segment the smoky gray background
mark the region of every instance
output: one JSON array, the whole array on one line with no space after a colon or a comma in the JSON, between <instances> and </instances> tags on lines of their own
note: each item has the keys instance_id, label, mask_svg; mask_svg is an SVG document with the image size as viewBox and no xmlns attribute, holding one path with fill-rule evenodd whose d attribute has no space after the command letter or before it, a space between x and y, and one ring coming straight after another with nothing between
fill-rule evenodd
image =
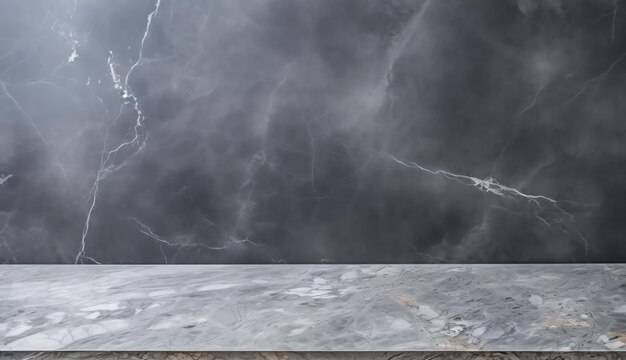
<instances>
[{"instance_id":1,"label":"smoky gray background","mask_svg":"<svg viewBox=\"0 0 626 360\"><path fill-rule=\"evenodd\" d=\"M0 263L239 263L626 262L626 63L625 0L550 1L369 0L59 1L12 0L0 2Z\"/></svg>"}]
</instances>

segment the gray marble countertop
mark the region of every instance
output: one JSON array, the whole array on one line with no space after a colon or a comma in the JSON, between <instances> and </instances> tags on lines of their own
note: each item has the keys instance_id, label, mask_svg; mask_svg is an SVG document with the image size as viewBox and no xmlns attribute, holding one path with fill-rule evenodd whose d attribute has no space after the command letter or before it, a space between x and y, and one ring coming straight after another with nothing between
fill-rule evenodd
<instances>
[{"instance_id":1,"label":"gray marble countertop","mask_svg":"<svg viewBox=\"0 0 626 360\"><path fill-rule=\"evenodd\" d=\"M59 265L0 265L0 351L102 350L113 351L160 350L177 351L457 351L626 351L626 265L571 264L567 265L109 265L87 266Z\"/></svg>"},{"instance_id":2,"label":"gray marble countertop","mask_svg":"<svg viewBox=\"0 0 626 360\"><path fill-rule=\"evenodd\" d=\"M0 360L590 360L626 360L626 352L483 352L446 351L448 352L0 352Z\"/></svg>"}]
</instances>

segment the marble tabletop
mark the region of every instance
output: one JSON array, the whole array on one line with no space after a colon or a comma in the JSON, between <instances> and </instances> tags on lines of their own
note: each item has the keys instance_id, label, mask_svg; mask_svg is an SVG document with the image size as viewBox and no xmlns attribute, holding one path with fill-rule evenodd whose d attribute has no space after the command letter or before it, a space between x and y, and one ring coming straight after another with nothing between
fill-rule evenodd
<instances>
[{"instance_id":1,"label":"marble tabletop","mask_svg":"<svg viewBox=\"0 0 626 360\"><path fill-rule=\"evenodd\" d=\"M172 351L447 351L626 351L626 266L617 264L491 265L324 265L0 265L0 351L106 350L113 351L167 350Z\"/></svg>"},{"instance_id":2,"label":"marble tabletop","mask_svg":"<svg viewBox=\"0 0 626 360\"><path fill-rule=\"evenodd\" d=\"M626 352L488 352L470 352L448 351L446 352L0 352L0 360L140 360L590 360L626 360Z\"/></svg>"}]
</instances>

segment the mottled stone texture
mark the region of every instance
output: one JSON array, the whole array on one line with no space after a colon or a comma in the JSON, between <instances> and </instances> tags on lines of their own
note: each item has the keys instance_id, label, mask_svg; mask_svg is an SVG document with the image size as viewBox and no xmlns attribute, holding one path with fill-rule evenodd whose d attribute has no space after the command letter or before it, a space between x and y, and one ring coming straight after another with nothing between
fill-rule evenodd
<instances>
[{"instance_id":1,"label":"mottled stone texture","mask_svg":"<svg viewBox=\"0 0 626 360\"><path fill-rule=\"evenodd\" d=\"M0 266L0 351L92 351L158 350L163 351L261 351L452 351L609 351L626 349L626 265L577 264L545 265L191 265Z\"/></svg>"},{"instance_id":2,"label":"mottled stone texture","mask_svg":"<svg viewBox=\"0 0 626 360\"><path fill-rule=\"evenodd\" d=\"M0 263L243 263L626 262L626 140L626 0L211 0L96 0L4 0L0 2Z\"/></svg>"},{"instance_id":3,"label":"mottled stone texture","mask_svg":"<svg viewBox=\"0 0 626 360\"><path fill-rule=\"evenodd\" d=\"M307 352L290 352L225 352L203 353L131 352L78 352L68 353L59 352L55 353L0 353L0 360L54 360L58 359L95 360L221 360L355 360L448 360L579 360L593 359L598 360L619 360L626 359L626 353L605 352L601 353L562 353L502 352L493 353L487 352L474 353L470 352Z\"/></svg>"}]
</instances>

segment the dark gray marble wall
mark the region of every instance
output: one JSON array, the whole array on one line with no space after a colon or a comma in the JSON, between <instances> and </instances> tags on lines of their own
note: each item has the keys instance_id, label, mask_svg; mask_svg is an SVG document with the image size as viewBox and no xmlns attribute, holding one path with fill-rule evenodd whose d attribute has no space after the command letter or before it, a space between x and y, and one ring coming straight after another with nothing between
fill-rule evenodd
<instances>
[{"instance_id":1,"label":"dark gray marble wall","mask_svg":"<svg viewBox=\"0 0 626 360\"><path fill-rule=\"evenodd\" d=\"M100 263L495 262L626 262L626 198L626 4L624 0L551 1L369 0L61 1L13 0L0 2L0 263Z\"/></svg>"}]
</instances>

